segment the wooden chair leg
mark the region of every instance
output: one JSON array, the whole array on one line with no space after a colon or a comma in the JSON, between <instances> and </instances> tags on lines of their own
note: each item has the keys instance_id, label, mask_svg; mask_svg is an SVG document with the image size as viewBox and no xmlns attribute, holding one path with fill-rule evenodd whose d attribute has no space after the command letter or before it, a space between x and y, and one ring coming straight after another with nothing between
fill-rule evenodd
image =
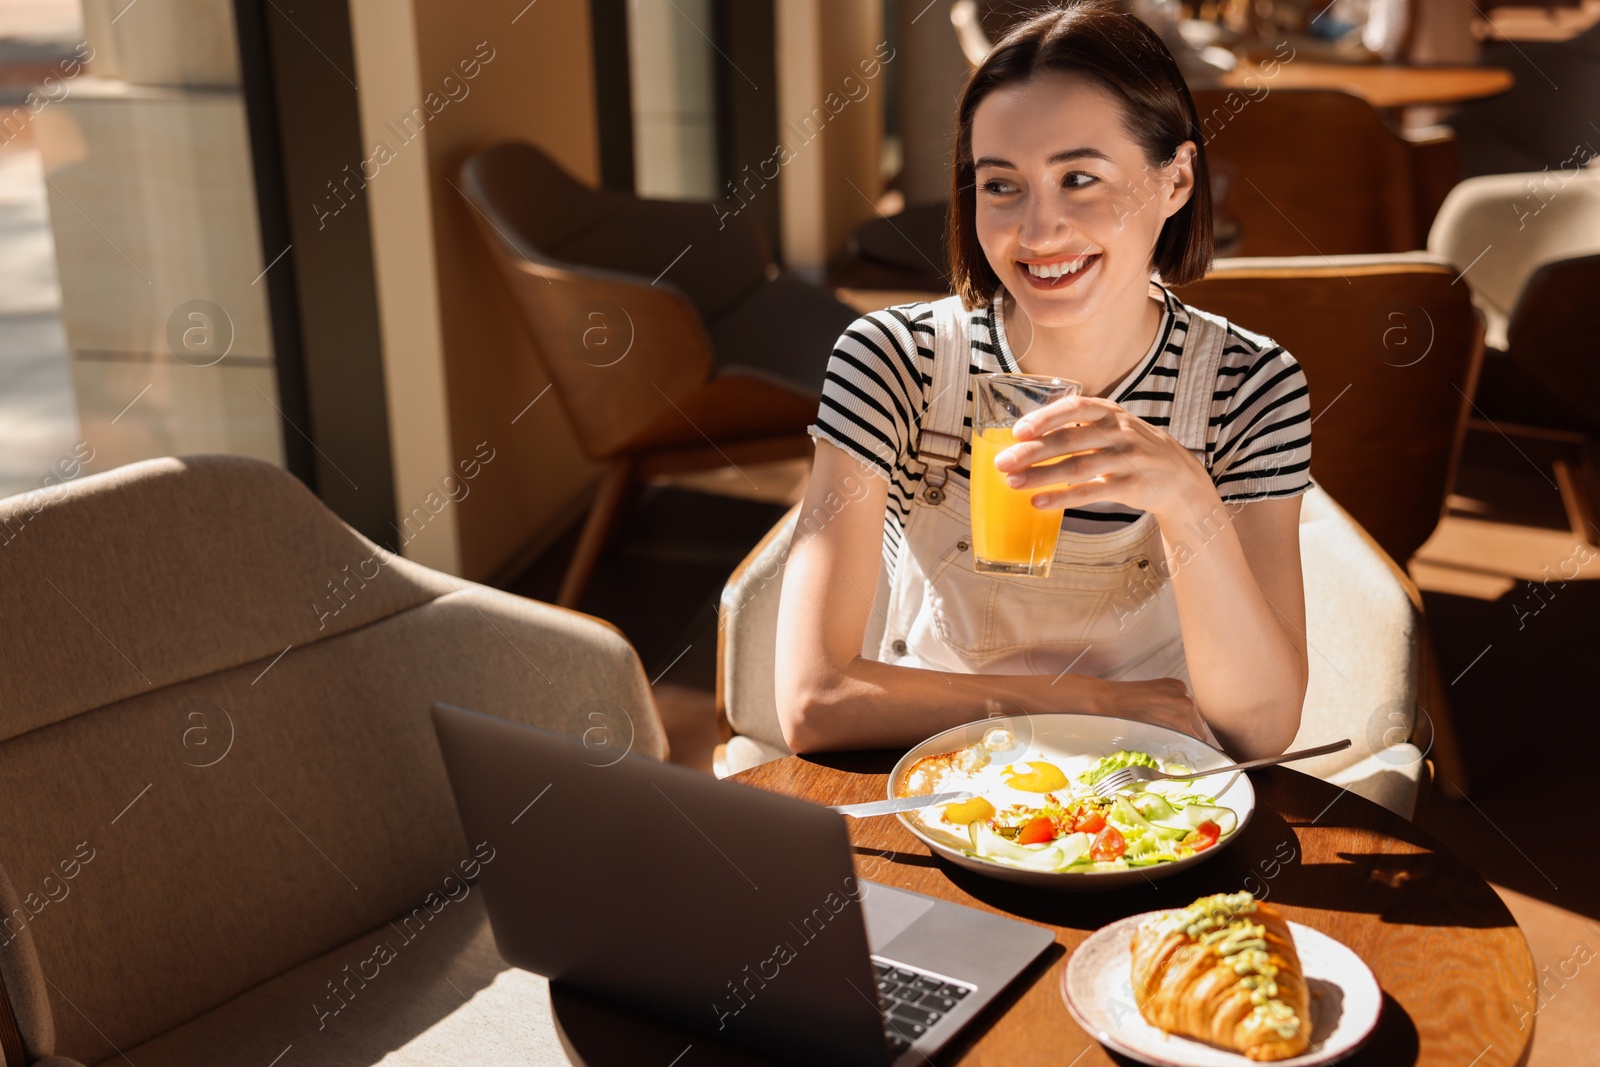
<instances>
[{"instance_id":1,"label":"wooden chair leg","mask_svg":"<svg viewBox=\"0 0 1600 1067\"><path fill-rule=\"evenodd\" d=\"M569 608L577 607L622 504L632 483L633 465L627 458L611 461L602 477L565 575L557 599L557 605Z\"/></svg>"},{"instance_id":2,"label":"wooden chair leg","mask_svg":"<svg viewBox=\"0 0 1600 1067\"><path fill-rule=\"evenodd\" d=\"M1574 535L1585 544L1600 544L1600 444L1589 438L1578 444L1575 457L1555 461L1553 468Z\"/></svg>"},{"instance_id":3,"label":"wooden chair leg","mask_svg":"<svg viewBox=\"0 0 1600 1067\"><path fill-rule=\"evenodd\" d=\"M1427 743L1423 749L1435 760L1436 777L1446 796L1456 799L1469 795L1470 786L1457 734L1450 711L1446 686L1442 678L1430 631L1424 625L1422 654L1424 668L1422 702L1431 735L1417 738Z\"/></svg>"}]
</instances>

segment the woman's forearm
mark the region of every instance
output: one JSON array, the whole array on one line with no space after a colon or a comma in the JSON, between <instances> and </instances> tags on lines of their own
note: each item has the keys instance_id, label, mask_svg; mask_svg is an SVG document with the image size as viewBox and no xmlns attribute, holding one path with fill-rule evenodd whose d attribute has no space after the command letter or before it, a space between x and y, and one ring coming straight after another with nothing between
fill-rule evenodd
<instances>
[{"instance_id":1,"label":"woman's forearm","mask_svg":"<svg viewBox=\"0 0 1600 1067\"><path fill-rule=\"evenodd\" d=\"M789 747L801 752L878 747L905 747L944 729L993 716L1050 713L1114 715L1159 725L1198 737L1203 736L1206 727L1182 682L1175 679L1112 681L1085 674L1031 675L965 674L887 664L858 656L841 668L812 674L808 682L780 688L780 718Z\"/></svg>"},{"instance_id":2,"label":"woman's forearm","mask_svg":"<svg viewBox=\"0 0 1600 1067\"><path fill-rule=\"evenodd\" d=\"M1297 732L1307 677L1301 602L1296 602L1288 613L1271 601L1252 569L1234 525L1233 515L1209 484L1204 495L1160 517L1192 689L1203 716L1230 753L1244 759L1282 753ZM1298 624L1288 615L1302 615Z\"/></svg>"},{"instance_id":3,"label":"woman's forearm","mask_svg":"<svg viewBox=\"0 0 1600 1067\"><path fill-rule=\"evenodd\" d=\"M1109 712L1109 683L1086 674L1040 675L976 675L894 665L858 657L837 671L821 673L788 697L780 716L787 744L797 752L852 749L906 747L942 730L989 716L1053 712L1101 714Z\"/></svg>"}]
</instances>

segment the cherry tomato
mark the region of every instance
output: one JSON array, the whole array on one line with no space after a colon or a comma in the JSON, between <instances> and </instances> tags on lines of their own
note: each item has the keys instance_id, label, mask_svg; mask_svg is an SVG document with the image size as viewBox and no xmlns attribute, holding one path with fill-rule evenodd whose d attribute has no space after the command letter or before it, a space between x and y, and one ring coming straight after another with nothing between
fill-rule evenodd
<instances>
[{"instance_id":1,"label":"cherry tomato","mask_svg":"<svg viewBox=\"0 0 1600 1067\"><path fill-rule=\"evenodd\" d=\"M1183 838L1180 843L1181 846L1192 848L1197 852L1202 851L1214 845L1220 836L1220 828L1214 821L1206 820L1201 823L1199 827Z\"/></svg>"},{"instance_id":2,"label":"cherry tomato","mask_svg":"<svg viewBox=\"0 0 1600 1067\"><path fill-rule=\"evenodd\" d=\"M1091 844L1090 856L1093 861L1105 861L1114 860L1123 855L1126 850L1125 839L1115 827L1106 824L1100 831Z\"/></svg>"},{"instance_id":3,"label":"cherry tomato","mask_svg":"<svg viewBox=\"0 0 1600 1067\"><path fill-rule=\"evenodd\" d=\"M1103 829L1106 825L1104 817L1100 812L1091 809L1085 814L1080 815L1072 828L1076 832L1097 833Z\"/></svg>"},{"instance_id":4,"label":"cherry tomato","mask_svg":"<svg viewBox=\"0 0 1600 1067\"><path fill-rule=\"evenodd\" d=\"M1054 824L1048 815L1038 815L1023 826L1016 839L1017 844L1029 844L1053 841L1056 835Z\"/></svg>"}]
</instances>

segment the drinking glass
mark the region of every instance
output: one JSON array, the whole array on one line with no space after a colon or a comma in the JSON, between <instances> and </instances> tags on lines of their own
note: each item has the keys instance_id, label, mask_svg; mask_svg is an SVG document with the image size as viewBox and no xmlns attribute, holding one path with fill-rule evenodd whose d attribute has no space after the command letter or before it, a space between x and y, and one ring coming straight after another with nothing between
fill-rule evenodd
<instances>
[{"instance_id":1,"label":"drinking glass","mask_svg":"<svg viewBox=\"0 0 1600 1067\"><path fill-rule=\"evenodd\" d=\"M1062 510L1035 508L1030 501L1037 489L1013 489L1005 483L1006 474L994 467L995 455L1016 442L1012 427L1023 416L1061 398L1081 394L1081 383L1049 376L997 373L975 378L973 432L971 442L970 505L975 571L1047 578L1062 523Z\"/></svg>"}]
</instances>

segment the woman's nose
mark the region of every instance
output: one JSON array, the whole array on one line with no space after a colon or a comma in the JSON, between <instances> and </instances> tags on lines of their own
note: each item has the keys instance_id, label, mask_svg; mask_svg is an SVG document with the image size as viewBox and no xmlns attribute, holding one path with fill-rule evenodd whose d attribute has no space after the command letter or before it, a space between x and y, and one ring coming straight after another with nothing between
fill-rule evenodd
<instances>
[{"instance_id":1,"label":"woman's nose","mask_svg":"<svg viewBox=\"0 0 1600 1067\"><path fill-rule=\"evenodd\" d=\"M1058 250L1072 236L1072 225L1058 204L1045 197L1029 196L1020 225L1019 241L1026 248L1033 251L1045 252Z\"/></svg>"}]
</instances>

